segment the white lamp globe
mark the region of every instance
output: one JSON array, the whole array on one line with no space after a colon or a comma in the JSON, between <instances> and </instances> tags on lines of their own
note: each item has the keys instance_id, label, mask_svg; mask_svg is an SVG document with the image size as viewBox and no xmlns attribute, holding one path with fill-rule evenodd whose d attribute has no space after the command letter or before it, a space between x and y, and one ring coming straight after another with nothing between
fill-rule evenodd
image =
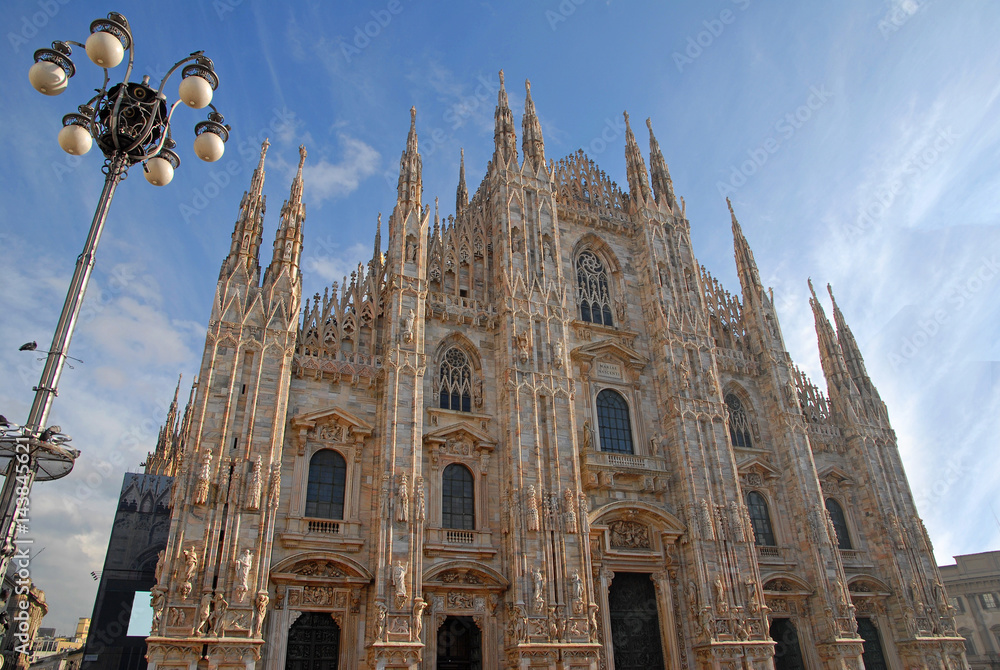
<instances>
[{"instance_id":1,"label":"white lamp globe","mask_svg":"<svg viewBox=\"0 0 1000 670\"><path fill-rule=\"evenodd\" d=\"M49 61L38 61L32 65L29 71L29 79L33 87L42 94L53 96L60 94L67 88L69 78L63 68L56 64Z\"/></svg>"},{"instance_id":2,"label":"white lamp globe","mask_svg":"<svg viewBox=\"0 0 1000 670\"><path fill-rule=\"evenodd\" d=\"M211 103L213 96L213 90L210 83L202 77L195 75L186 77L182 80L179 86L179 96L185 104L194 109L202 109Z\"/></svg>"},{"instance_id":3,"label":"white lamp globe","mask_svg":"<svg viewBox=\"0 0 1000 670\"><path fill-rule=\"evenodd\" d=\"M155 156L146 162L144 172L146 180L151 184L155 186L164 186L170 183L174 174L174 169L170 162L164 158L159 156Z\"/></svg>"},{"instance_id":4,"label":"white lamp globe","mask_svg":"<svg viewBox=\"0 0 1000 670\"><path fill-rule=\"evenodd\" d=\"M220 159L224 153L225 144L220 136L212 132L204 132L198 135L194 143L194 149L197 156L204 161L209 162L214 162Z\"/></svg>"},{"instance_id":5,"label":"white lamp globe","mask_svg":"<svg viewBox=\"0 0 1000 670\"><path fill-rule=\"evenodd\" d=\"M90 149L92 145L92 137L87 129L79 125L72 124L63 127L58 134L58 142L61 148L70 155L82 155L87 153Z\"/></svg>"},{"instance_id":6,"label":"white lamp globe","mask_svg":"<svg viewBox=\"0 0 1000 670\"><path fill-rule=\"evenodd\" d=\"M105 68L113 68L122 62L124 54L124 49L120 39L109 33L101 31L90 34L86 42L86 51L90 59L99 66Z\"/></svg>"}]
</instances>

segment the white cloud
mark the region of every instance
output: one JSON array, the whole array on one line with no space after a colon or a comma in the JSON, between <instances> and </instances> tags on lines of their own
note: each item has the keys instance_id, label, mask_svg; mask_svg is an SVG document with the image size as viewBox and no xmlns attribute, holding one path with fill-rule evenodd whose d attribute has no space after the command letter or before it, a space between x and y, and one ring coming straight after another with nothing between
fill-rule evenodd
<instances>
[{"instance_id":1,"label":"white cloud","mask_svg":"<svg viewBox=\"0 0 1000 670\"><path fill-rule=\"evenodd\" d=\"M332 163L323 157L317 161L306 161L303 177L306 201L317 205L325 200L350 194L357 189L362 180L377 173L381 158L377 150L361 140L342 132L338 136L340 143L340 152L343 157L338 163Z\"/></svg>"}]
</instances>

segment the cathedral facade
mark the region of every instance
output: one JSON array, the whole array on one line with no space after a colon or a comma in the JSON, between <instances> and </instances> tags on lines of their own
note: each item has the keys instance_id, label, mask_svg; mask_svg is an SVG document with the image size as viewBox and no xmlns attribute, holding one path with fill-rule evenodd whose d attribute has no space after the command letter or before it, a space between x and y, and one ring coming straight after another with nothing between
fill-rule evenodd
<instances>
[{"instance_id":1,"label":"cathedral facade","mask_svg":"<svg viewBox=\"0 0 1000 670\"><path fill-rule=\"evenodd\" d=\"M305 208L302 200L304 148L263 274L265 141L221 270L200 371L183 418L174 411L146 471L175 476L170 539L158 562L148 660L153 670L355 668L629 670L638 668L948 670L968 667L932 551L909 489L885 406L869 378L855 340L834 301L832 325L816 293L811 300L828 392L826 396L789 360L774 306L734 213L731 219L741 294L728 294L694 258L683 200L675 197L666 163L650 127L649 170L629 124L626 135L627 191L618 187L582 152L549 162L528 85L519 150L502 74L495 117L495 150L482 182L470 199L462 165L454 214L443 221L424 202L414 109L400 165L397 197L383 250L381 216L371 259L342 284L302 302L300 266Z\"/></svg>"}]
</instances>

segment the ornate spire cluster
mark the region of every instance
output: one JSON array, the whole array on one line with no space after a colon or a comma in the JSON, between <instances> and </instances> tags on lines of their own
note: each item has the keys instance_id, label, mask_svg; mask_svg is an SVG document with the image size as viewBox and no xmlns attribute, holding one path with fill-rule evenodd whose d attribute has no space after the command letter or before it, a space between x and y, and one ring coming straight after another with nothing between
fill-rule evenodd
<instances>
[{"instance_id":1,"label":"ornate spire cluster","mask_svg":"<svg viewBox=\"0 0 1000 670\"><path fill-rule=\"evenodd\" d=\"M497 106L495 112L495 141L494 164L500 166L507 166L517 161L516 135L514 127L513 116L509 106L508 97L505 87L503 69L499 73L500 84Z\"/></svg>"},{"instance_id":2,"label":"ornate spire cluster","mask_svg":"<svg viewBox=\"0 0 1000 670\"><path fill-rule=\"evenodd\" d=\"M651 195L647 170L630 124L629 117L627 110L624 114L626 126L626 148L625 152L627 176L632 201L636 203L643 203L648 201Z\"/></svg>"},{"instance_id":3,"label":"ornate spire cluster","mask_svg":"<svg viewBox=\"0 0 1000 670\"><path fill-rule=\"evenodd\" d=\"M274 242L272 260L265 274L265 284L272 282L286 270L290 278L297 282L300 277L299 261L303 242L303 225L306 215L305 205L302 201L304 163L307 153L304 146L299 146L300 159L296 175L292 183L289 197L282 206L279 225Z\"/></svg>"},{"instance_id":4,"label":"ornate spire cluster","mask_svg":"<svg viewBox=\"0 0 1000 670\"><path fill-rule=\"evenodd\" d=\"M650 155L650 162L652 185L657 203L665 203L668 209L674 210L675 200L672 182L667 165L652 128L651 121L648 117L646 123L649 133Z\"/></svg>"},{"instance_id":5,"label":"ornate spire cluster","mask_svg":"<svg viewBox=\"0 0 1000 670\"><path fill-rule=\"evenodd\" d=\"M178 398L182 377L179 376L173 399L170 404L164 424L160 429L154 451L147 454L144 466L146 474L172 476L176 475L180 467L186 440L191 421L192 409L197 381L192 386L189 398L183 412L182 416L178 419Z\"/></svg>"},{"instance_id":6,"label":"ornate spire cluster","mask_svg":"<svg viewBox=\"0 0 1000 670\"><path fill-rule=\"evenodd\" d=\"M422 160L418 150L417 132L415 127L416 113L416 108L411 106L410 115L410 126L407 138L406 147L401 156L397 192L398 202L405 202L413 204L419 207L422 200Z\"/></svg>"},{"instance_id":7,"label":"ornate spire cluster","mask_svg":"<svg viewBox=\"0 0 1000 670\"><path fill-rule=\"evenodd\" d=\"M263 223L266 207L266 197L262 192L265 176L264 165L269 142L266 138L261 147L259 162L253 173L249 190L245 192L241 201L239 214L233 231L230 253L223 265L220 277L228 276L238 269L243 268L252 279L258 279L260 270L259 261L259 250L262 239Z\"/></svg>"},{"instance_id":8,"label":"ornate spire cluster","mask_svg":"<svg viewBox=\"0 0 1000 670\"><path fill-rule=\"evenodd\" d=\"M526 79L525 84L526 91L525 108L522 123L522 147L524 155L524 161L535 171L545 166L544 144L540 124L531 95L530 81Z\"/></svg>"},{"instance_id":9,"label":"ornate spire cluster","mask_svg":"<svg viewBox=\"0 0 1000 670\"><path fill-rule=\"evenodd\" d=\"M468 205L469 201L469 195L466 183L466 179L464 157L464 147L460 151L460 161L459 182L456 194L456 210L455 214L456 218L460 217Z\"/></svg>"}]
</instances>

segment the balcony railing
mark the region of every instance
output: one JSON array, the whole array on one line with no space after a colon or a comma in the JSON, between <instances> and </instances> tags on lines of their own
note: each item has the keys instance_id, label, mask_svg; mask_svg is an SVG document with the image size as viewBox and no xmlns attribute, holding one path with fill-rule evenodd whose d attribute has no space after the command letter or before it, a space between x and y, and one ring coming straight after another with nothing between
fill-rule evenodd
<instances>
[{"instance_id":1,"label":"balcony railing","mask_svg":"<svg viewBox=\"0 0 1000 670\"><path fill-rule=\"evenodd\" d=\"M451 544L465 544L470 545L475 543L475 534L473 531L461 530L446 530L445 542Z\"/></svg>"},{"instance_id":2,"label":"balcony railing","mask_svg":"<svg viewBox=\"0 0 1000 670\"><path fill-rule=\"evenodd\" d=\"M341 526L340 522L336 521L319 520L315 519L309 519L308 522L307 532L311 534L326 534L339 535L341 531Z\"/></svg>"}]
</instances>

